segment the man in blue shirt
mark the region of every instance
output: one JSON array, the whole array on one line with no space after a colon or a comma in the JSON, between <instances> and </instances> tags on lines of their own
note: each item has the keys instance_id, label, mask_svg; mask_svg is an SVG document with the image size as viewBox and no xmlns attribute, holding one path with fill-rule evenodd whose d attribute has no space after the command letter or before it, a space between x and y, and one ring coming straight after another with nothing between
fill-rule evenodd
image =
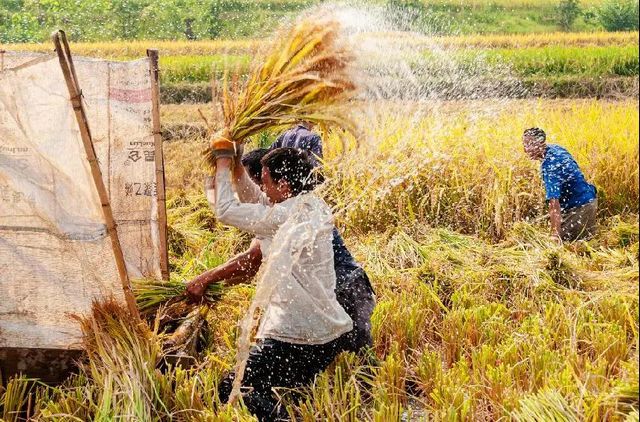
<instances>
[{"instance_id":1,"label":"man in blue shirt","mask_svg":"<svg viewBox=\"0 0 640 422\"><path fill-rule=\"evenodd\" d=\"M559 145L547 144L545 131L538 128L531 128L524 131L523 138L524 150L531 159L541 161L541 172L546 191L546 198L549 203L549 210L552 233L563 241L571 241L589 237L595 234L597 206L596 188L587 182L577 163L568 151Z\"/></svg>"}]
</instances>

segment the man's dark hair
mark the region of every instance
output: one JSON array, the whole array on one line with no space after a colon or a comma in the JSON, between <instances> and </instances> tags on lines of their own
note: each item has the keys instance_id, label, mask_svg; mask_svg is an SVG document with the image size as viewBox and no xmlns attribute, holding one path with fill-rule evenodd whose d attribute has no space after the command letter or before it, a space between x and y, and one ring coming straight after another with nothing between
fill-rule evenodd
<instances>
[{"instance_id":1,"label":"man's dark hair","mask_svg":"<svg viewBox=\"0 0 640 422\"><path fill-rule=\"evenodd\" d=\"M276 182L284 180L288 183L292 194L295 196L301 193L313 190L315 186L323 182L324 178L314 166L308 152L295 148L276 148L271 151L262 158L261 162L263 167L267 168L272 179Z\"/></svg>"},{"instance_id":2,"label":"man's dark hair","mask_svg":"<svg viewBox=\"0 0 640 422\"><path fill-rule=\"evenodd\" d=\"M523 136L531 136L535 138L537 140L541 140L546 141L546 134L542 129L535 127L527 129L523 132Z\"/></svg>"},{"instance_id":3,"label":"man's dark hair","mask_svg":"<svg viewBox=\"0 0 640 422\"><path fill-rule=\"evenodd\" d=\"M261 177L262 165L261 160L266 154L270 152L270 149L264 148L259 148L251 151L243 155L241 161L242 164L246 169L252 179L259 181L261 181Z\"/></svg>"}]
</instances>

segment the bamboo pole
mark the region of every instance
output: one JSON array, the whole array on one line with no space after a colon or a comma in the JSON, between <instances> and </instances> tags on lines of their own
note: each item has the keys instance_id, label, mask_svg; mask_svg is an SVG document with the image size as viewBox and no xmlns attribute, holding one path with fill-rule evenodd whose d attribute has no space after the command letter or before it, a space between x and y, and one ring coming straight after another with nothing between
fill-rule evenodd
<instances>
[{"instance_id":1,"label":"bamboo pole","mask_svg":"<svg viewBox=\"0 0 640 422\"><path fill-rule=\"evenodd\" d=\"M147 55L150 60L151 91L152 97L152 119L155 153L155 174L157 190L157 215L159 230L160 256L160 264L162 279L169 280L168 256L166 202L165 189L164 161L159 110L160 105L159 98L159 79L158 50L154 49L147 49Z\"/></svg>"},{"instance_id":2,"label":"bamboo pole","mask_svg":"<svg viewBox=\"0 0 640 422\"><path fill-rule=\"evenodd\" d=\"M81 91L67 40L65 32L61 30L53 33L52 37L62 70L70 95L70 99L78 124L84 147L91 170L92 177L99 196L108 233L110 237L116 263L129 312L136 320L140 320L139 314L129 280L124 258L107 192L95 151L89 126L81 96Z\"/></svg>"},{"instance_id":3,"label":"bamboo pole","mask_svg":"<svg viewBox=\"0 0 640 422\"><path fill-rule=\"evenodd\" d=\"M219 104L218 97L218 93L219 87L218 89L217 72L217 66L214 62L212 65L211 74L210 86L211 92L211 100L213 105L215 110L217 104Z\"/></svg>"}]
</instances>

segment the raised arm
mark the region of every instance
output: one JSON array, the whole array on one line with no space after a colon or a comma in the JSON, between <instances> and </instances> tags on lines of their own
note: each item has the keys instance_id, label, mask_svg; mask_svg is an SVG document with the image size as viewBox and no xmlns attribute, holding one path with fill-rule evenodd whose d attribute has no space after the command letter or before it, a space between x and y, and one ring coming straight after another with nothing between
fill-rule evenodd
<instances>
[{"instance_id":1,"label":"raised arm","mask_svg":"<svg viewBox=\"0 0 640 422\"><path fill-rule=\"evenodd\" d=\"M237 159L233 173L234 183L239 200L244 203L261 203L266 204L267 202L266 197L257 184L253 182L247 173L243 165Z\"/></svg>"},{"instance_id":2,"label":"raised arm","mask_svg":"<svg viewBox=\"0 0 640 422\"><path fill-rule=\"evenodd\" d=\"M231 160L228 158L219 158L216 163L217 167L216 176L216 197L215 212L218 219L223 223L257 235L264 235L269 236L273 235L286 220L288 218L289 212L286 208L277 204L270 206L260 203L240 203L235 197L231 185L231 179L230 168Z\"/></svg>"}]
</instances>

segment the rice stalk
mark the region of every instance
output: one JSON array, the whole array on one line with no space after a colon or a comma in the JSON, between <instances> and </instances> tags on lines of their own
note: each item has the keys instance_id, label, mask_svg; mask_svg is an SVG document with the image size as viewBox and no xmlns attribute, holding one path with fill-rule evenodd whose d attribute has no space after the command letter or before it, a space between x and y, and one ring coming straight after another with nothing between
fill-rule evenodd
<instances>
[{"instance_id":1,"label":"rice stalk","mask_svg":"<svg viewBox=\"0 0 640 422\"><path fill-rule=\"evenodd\" d=\"M629 384L622 384L614 387L614 388L606 399L606 403L616 409L618 414L628 417L632 417L633 412L637 413L640 407L638 382Z\"/></svg>"},{"instance_id":2,"label":"rice stalk","mask_svg":"<svg viewBox=\"0 0 640 422\"><path fill-rule=\"evenodd\" d=\"M310 422L314 421L353 422L367 420L362 410L370 404L372 386L376 370L373 364L372 355L359 356L352 353L344 353L337 357L335 363L323 373L319 374L309 388L293 390L300 394L288 397L285 390L283 397L289 416L293 420L304 422Z\"/></svg>"},{"instance_id":3,"label":"rice stalk","mask_svg":"<svg viewBox=\"0 0 640 422\"><path fill-rule=\"evenodd\" d=\"M348 120L329 108L347 100L355 88L348 75L351 56L345 47L338 40L340 25L331 18L315 16L301 20L290 32L281 32L264 55L258 57L248 78L241 84L237 73L230 78L225 74L223 86L222 108L224 120L223 131L216 136L242 144L247 138L268 128L283 127L301 121L313 122L323 128L334 126L348 128L352 126ZM206 154L209 162L213 160L211 148Z\"/></svg>"},{"instance_id":4,"label":"rice stalk","mask_svg":"<svg viewBox=\"0 0 640 422\"><path fill-rule=\"evenodd\" d=\"M514 420L519 421L535 421L550 420L568 422L578 421L582 419L579 413L558 391L550 390L544 390L534 395L523 398L520 402L520 408L511 415Z\"/></svg>"},{"instance_id":5,"label":"rice stalk","mask_svg":"<svg viewBox=\"0 0 640 422\"><path fill-rule=\"evenodd\" d=\"M206 317L209 310L208 306L204 305L195 309L188 314L178 326L173 333L168 336L163 343L163 349L167 358L174 366L194 360L198 352L198 347L201 338L206 337L205 331L206 325Z\"/></svg>"},{"instance_id":6,"label":"rice stalk","mask_svg":"<svg viewBox=\"0 0 640 422\"><path fill-rule=\"evenodd\" d=\"M156 312L162 304L166 304L175 305L186 300L186 283L176 280L162 281L150 279L141 279L132 281L132 287L140 312L146 315L150 315ZM218 283L212 283L208 287L204 295L204 301L210 303L214 302L219 298L222 293L224 288L222 284Z\"/></svg>"},{"instance_id":7,"label":"rice stalk","mask_svg":"<svg viewBox=\"0 0 640 422\"><path fill-rule=\"evenodd\" d=\"M2 421L11 422L21 420L24 415L25 407L27 403L30 392L33 385L32 380L21 376L9 379L5 387L0 386L0 415L2 415Z\"/></svg>"},{"instance_id":8,"label":"rice stalk","mask_svg":"<svg viewBox=\"0 0 640 422\"><path fill-rule=\"evenodd\" d=\"M161 350L157 336L146 324L131 320L126 309L114 299L109 299L102 302L93 302L91 314L86 317L77 317L83 334L83 344L88 360L81 365L82 371L87 374L93 384L102 387L95 391L97 396L92 398L92 413L107 421L125 414L134 420L156 421L161 420L170 412L161 398L161 374L156 371L156 367L160 360Z\"/></svg>"}]
</instances>

